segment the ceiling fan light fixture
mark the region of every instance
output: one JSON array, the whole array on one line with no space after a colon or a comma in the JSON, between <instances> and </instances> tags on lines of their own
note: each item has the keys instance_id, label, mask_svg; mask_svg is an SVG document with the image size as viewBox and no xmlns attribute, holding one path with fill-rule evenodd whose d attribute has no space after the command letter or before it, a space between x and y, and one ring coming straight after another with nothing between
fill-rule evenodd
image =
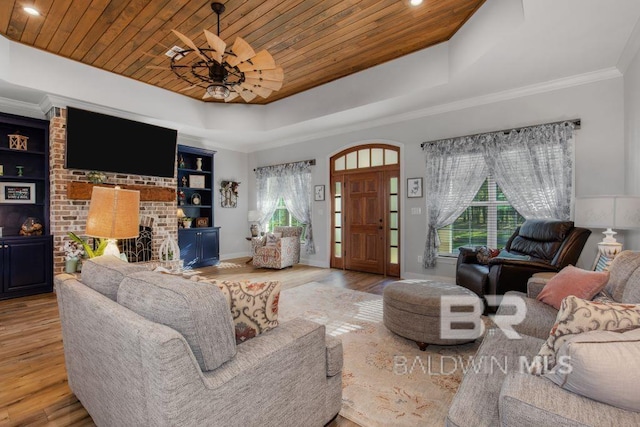
<instances>
[{"instance_id":1,"label":"ceiling fan light fixture","mask_svg":"<svg viewBox=\"0 0 640 427\"><path fill-rule=\"evenodd\" d=\"M202 100L206 100L210 98L227 102L235 99L239 96L246 102L250 102L257 96L267 98L272 92L281 88L284 77L282 67L277 66L273 57L265 50L256 53L247 42L238 36L232 46L227 49L227 43L220 38L220 14L225 11L225 6L218 2L212 2L211 7L217 18L217 35L205 28L204 35L208 46L199 48L193 40L175 29L171 30L186 47L184 49L175 46L165 54L170 57L170 70L179 78L190 85L179 91L188 91L195 87L207 88ZM196 54L179 63L177 62L191 51ZM147 68L161 68L153 65Z\"/></svg>"},{"instance_id":2,"label":"ceiling fan light fixture","mask_svg":"<svg viewBox=\"0 0 640 427\"><path fill-rule=\"evenodd\" d=\"M225 85L217 83L215 83L207 87L207 93L216 99L223 99L227 98L230 94L230 91Z\"/></svg>"},{"instance_id":3,"label":"ceiling fan light fixture","mask_svg":"<svg viewBox=\"0 0 640 427\"><path fill-rule=\"evenodd\" d=\"M410 0L410 4L413 6L417 6L423 3L423 0Z\"/></svg>"}]
</instances>

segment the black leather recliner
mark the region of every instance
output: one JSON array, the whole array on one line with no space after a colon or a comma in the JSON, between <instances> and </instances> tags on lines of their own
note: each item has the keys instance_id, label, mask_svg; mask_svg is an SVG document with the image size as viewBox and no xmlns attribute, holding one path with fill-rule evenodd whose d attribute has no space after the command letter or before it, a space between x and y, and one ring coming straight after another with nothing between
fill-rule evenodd
<instances>
[{"instance_id":1,"label":"black leather recliner","mask_svg":"<svg viewBox=\"0 0 640 427\"><path fill-rule=\"evenodd\" d=\"M476 248L462 247L458 256L456 272L456 284L471 290L481 297L485 295L501 295L511 290L526 292L527 281L536 272L556 272L568 265L575 265L591 232L589 229L575 227L573 221L563 221L552 219L536 220L526 220L514 233L508 241L504 249L511 255L520 256L528 256L529 259L517 259L499 256L489 259L488 264L482 264L478 261Z\"/></svg>"}]
</instances>

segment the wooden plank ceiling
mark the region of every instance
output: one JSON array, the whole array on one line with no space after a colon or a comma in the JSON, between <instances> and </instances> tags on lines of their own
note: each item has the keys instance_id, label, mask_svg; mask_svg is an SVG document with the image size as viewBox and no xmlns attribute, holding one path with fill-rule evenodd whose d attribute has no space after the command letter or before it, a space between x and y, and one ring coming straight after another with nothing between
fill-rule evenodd
<instances>
[{"instance_id":1,"label":"wooden plank ceiling","mask_svg":"<svg viewBox=\"0 0 640 427\"><path fill-rule=\"evenodd\" d=\"M220 38L230 46L239 35L257 52L265 48L284 71L284 85L267 98L256 97L252 104L266 104L332 81L449 39L486 0L425 0L422 5L415 7L408 5L409 0L222 0L227 10L220 16ZM208 0L0 0L0 33L12 40L127 77L201 100L205 90L198 87L184 91L189 85L179 79L169 70L150 69L146 66L169 66L170 60L164 53L174 46L186 47L171 30L175 29L192 39L198 47L208 47L203 30L217 34L217 18ZM23 6L35 6L42 16L30 16L23 11ZM234 102L244 102L239 96ZM220 102L209 98L208 102Z\"/></svg>"}]
</instances>

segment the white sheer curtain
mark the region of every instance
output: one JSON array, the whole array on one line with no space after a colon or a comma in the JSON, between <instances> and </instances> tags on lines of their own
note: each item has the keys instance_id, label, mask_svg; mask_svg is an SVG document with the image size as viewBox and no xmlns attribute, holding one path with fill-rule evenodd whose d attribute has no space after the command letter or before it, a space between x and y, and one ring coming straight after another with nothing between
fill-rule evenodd
<instances>
[{"instance_id":1,"label":"white sheer curtain","mask_svg":"<svg viewBox=\"0 0 640 427\"><path fill-rule=\"evenodd\" d=\"M428 143L423 146L426 159L426 184L427 236L423 260L424 268L431 268L435 266L439 244L437 230L454 222L459 215L467 208L487 176L487 169L482 150L478 143L478 137L464 137L452 139L442 140L435 143Z\"/></svg>"},{"instance_id":2,"label":"white sheer curtain","mask_svg":"<svg viewBox=\"0 0 640 427\"><path fill-rule=\"evenodd\" d=\"M485 159L491 173L495 178L496 182L512 206L526 219L549 218L569 220L572 194L573 146L574 123L556 123L525 128L518 131L514 130L506 134L502 132L494 134L485 143Z\"/></svg>"},{"instance_id":3,"label":"white sheer curtain","mask_svg":"<svg viewBox=\"0 0 640 427\"><path fill-rule=\"evenodd\" d=\"M573 136L575 125L570 122L561 122L523 128L506 133L502 131L442 140L423 144L426 161L426 183L427 235L423 264L426 269L435 266L439 244L436 230L452 223L470 204L487 175L491 173L510 204L526 219L547 218L569 219L572 196L573 162Z\"/></svg>"},{"instance_id":4,"label":"white sheer curtain","mask_svg":"<svg viewBox=\"0 0 640 427\"><path fill-rule=\"evenodd\" d=\"M256 168L257 208L261 215L260 224L263 229L272 217L277 207L278 200L282 197L286 207L289 211L298 221L306 226L305 238L306 242L305 249L307 254L315 254L315 248L313 238L311 218L312 208L312 187L311 164L307 161Z\"/></svg>"},{"instance_id":5,"label":"white sheer curtain","mask_svg":"<svg viewBox=\"0 0 640 427\"><path fill-rule=\"evenodd\" d=\"M281 191L280 187L281 187L278 177L274 175L271 170L265 170L268 168L261 168L256 170L256 184L257 198L257 209L260 213L259 225L262 230L264 230L268 222L275 212Z\"/></svg>"},{"instance_id":6,"label":"white sheer curtain","mask_svg":"<svg viewBox=\"0 0 640 427\"><path fill-rule=\"evenodd\" d=\"M306 254L315 254L315 246L313 240L313 234L311 221L312 191L311 165L307 162L299 162L286 165L283 186L286 190L283 196L284 202L286 207L293 216L300 222L306 225L304 238L306 243Z\"/></svg>"}]
</instances>

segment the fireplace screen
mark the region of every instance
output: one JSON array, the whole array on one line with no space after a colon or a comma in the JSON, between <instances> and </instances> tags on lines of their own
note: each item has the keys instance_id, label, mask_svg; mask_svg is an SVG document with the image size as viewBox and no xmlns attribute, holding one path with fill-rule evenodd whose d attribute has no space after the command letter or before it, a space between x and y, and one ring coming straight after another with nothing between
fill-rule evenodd
<instances>
[{"instance_id":1,"label":"fireplace screen","mask_svg":"<svg viewBox=\"0 0 640 427\"><path fill-rule=\"evenodd\" d=\"M121 253L126 255L128 262L146 262L152 260L152 248L153 226L153 218L149 217L140 217L140 233L138 237L129 239L123 239L118 241Z\"/></svg>"}]
</instances>

